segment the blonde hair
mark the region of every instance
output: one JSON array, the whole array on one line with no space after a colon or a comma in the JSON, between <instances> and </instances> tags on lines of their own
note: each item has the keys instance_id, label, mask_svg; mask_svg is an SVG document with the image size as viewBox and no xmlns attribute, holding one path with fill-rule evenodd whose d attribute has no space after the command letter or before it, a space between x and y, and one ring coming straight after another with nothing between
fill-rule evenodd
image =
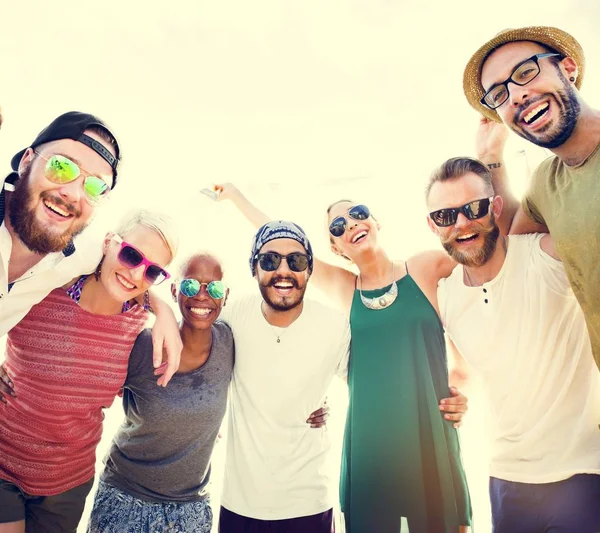
<instances>
[{"instance_id":1,"label":"blonde hair","mask_svg":"<svg viewBox=\"0 0 600 533\"><path fill-rule=\"evenodd\" d=\"M177 253L179 243L176 225L171 217L159 212L146 210L140 210L129 214L125 217L117 228L116 233L122 237L139 225L140 225L152 230L160 236L170 251L171 257L169 264L173 261Z\"/></svg>"}]
</instances>

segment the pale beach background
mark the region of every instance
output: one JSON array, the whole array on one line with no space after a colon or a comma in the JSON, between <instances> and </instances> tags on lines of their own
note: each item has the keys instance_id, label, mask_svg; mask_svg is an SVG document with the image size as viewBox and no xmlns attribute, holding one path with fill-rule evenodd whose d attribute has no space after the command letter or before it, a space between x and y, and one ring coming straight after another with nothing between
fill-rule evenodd
<instances>
[{"instance_id":1,"label":"pale beach background","mask_svg":"<svg viewBox=\"0 0 600 533\"><path fill-rule=\"evenodd\" d=\"M274 1L106 1L99 3L70 0L14 2L3 0L0 37L0 100L5 120L0 136L0 161L8 174L10 157L33 140L38 131L59 114L72 109L92 112L103 118L118 135L124 154L119 187L94 224L108 227L126 207L158 207L174 215L181 224L181 257L200 249L212 250L224 260L232 297L255 288L246 264L253 230L231 205L216 204L197 192L213 182L233 181L271 216L295 220L307 230L318 255L333 260L324 223L324 209L331 201L350 197L368 205L382 224L381 238L394 257L405 258L423 249L440 246L426 226L423 188L430 171L447 157L474 154L474 135L479 120L462 95L462 73L465 63L478 46L503 28L530 25L556 25L572 33L587 51L587 72L582 93L591 105L600 106L599 3L595 0L506 0L502 2L462 1L331 0L327 2ZM460 433L475 511L475 533L490 533L484 403L476 381L469 390L471 410ZM530 171L548 154L512 136L505 151L509 173L517 193L524 191ZM329 397L334 412L328 428L335 443L331 469L337 469L346 402L345 386L336 382ZM104 437L98 451L98 466L122 417L119 399L106 414ZM213 505L218 515L224 443L216 445L213 472ZM84 531L92 495L79 530ZM315 289L310 296L327 299Z\"/></svg>"}]
</instances>

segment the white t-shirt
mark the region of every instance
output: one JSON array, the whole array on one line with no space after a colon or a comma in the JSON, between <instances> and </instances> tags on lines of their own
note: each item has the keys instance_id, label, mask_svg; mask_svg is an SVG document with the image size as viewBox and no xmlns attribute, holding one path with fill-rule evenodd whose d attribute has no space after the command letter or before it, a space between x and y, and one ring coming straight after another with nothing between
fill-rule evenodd
<instances>
[{"instance_id":1,"label":"white t-shirt","mask_svg":"<svg viewBox=\"0 0 600 533\"><path fill-rule=\"evenodd\" d=\"M0 226L0 336L5 334L28 313L32 306L44 299L52 290L65 284L79 275L94 271L102 257L102 245L104 233L100 234L96 228L87 228L74 240L75 252L66 258L62 252L49 254L15 281L10 291L8 287L8 265L12 247L12 239L6 226L3 222Z\"/></svg>"},{"instance_id":2,"label":"white t-shirt","mask_svg":"<svg viewBox=\"0 0 600 533\"><path fill-rule=\"evenodd\" d=\"M289 519L321 513L333 507L332 483L327 462L330 445L327 428L311 428L306 422L308 416L322 405L334 374L345 378L347 371L350 336L349 322L341 313L318 302L305 299L302 314L287 328L272 328L261 314L262 296L258 294L245 297L225 307L223 319L232 327L235 344L235 362L230 392L228 436L222 504L226 509L243 516L265 520Z\"/></svg>"},{"instance_id":3,"label":"white t-shirt","mask_svg":"<svg viewBox=\"0 0 600 533\"><path fill-rule=\"evenodd\" d=\"M480 287L467 287L463 281L463 267L459 265L447 279L439 281L438 294L441 317L447 333L467 362L481 374L488 397L489 409L488 423L491 456L490 475L504 480L527 483L545 483L559 481L579 473L600 473L600 376L595 366L583 314L570 287L562 264L545 253L540 246L541 235L510 235L506 259L496 278Z\"/></svg>"}]
</instances>

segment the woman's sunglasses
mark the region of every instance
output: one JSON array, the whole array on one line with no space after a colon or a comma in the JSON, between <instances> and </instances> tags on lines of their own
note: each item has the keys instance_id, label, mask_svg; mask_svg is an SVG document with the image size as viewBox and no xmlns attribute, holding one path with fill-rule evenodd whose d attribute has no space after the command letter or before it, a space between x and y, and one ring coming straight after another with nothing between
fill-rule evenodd
<instances>
[{"instance_id":1,"label":"woman's sunglasses","mask_svg":"<svg viewBox=\"0 0 600 533\"><path fill-rule=\"evenodd\" d=\"M48 158L36 151L34 152L46 162L44 173L45 177L51 182L57 184L67 184L79 178L82 174L81 168L75 163L67 157L57 154ZM92 205L96 204L106 197L110 189L107 183L100 178L92 175L88 175L84 177L83 184L86 200Z\"/></svg>"},{"instance_id":2,"label":"woman's sunglasses","mask_svg":"<svg viewBox=\"0 0 600 533\"><path fill-rule=\"evenodd\" d=\"M303 272L308 268L310 256L300 252L296 252L284 255L274 252L259 253L255 257L258 261L260 267L263 271L270 272L276 271L281 266L282 259L286 260L290 270L296 272Z\"/></svg>"},{"instance_id":3,"label":"woman's sunglasses","mask_svg":"<svg viewBox=\"0 0 600 533\"><path fill-rule=\"evenodd\" d=\"M468 203L460 207L454 208L446 208L434 211L429 214L430 217L438 227L447 227L455 224L458 218L459 213L462 213L467 219L472 220L480 219L488 214L490 205L492 203L494 196L488 198L476 200Z\"/></svg>"},{"instance_id":4,"label":"woman's sunglasses","mask_svg":"<svg viewBox=\"0 0 600 533\"><path fill-rule=\"evenodd\" d=\"M214 299L220 299L224 298L226 291L226 287L224 283L219 280L202 283L195 279L183 279L180 284L180 290L183 295L187 297L193 297L197 295L201 292L202 286L206 286L206 290L209 296Z\"/></svg>"},{"instance_id":5,"label":"woman's sunglasses","mask_svg":"<svg viewBox=\"0 0 600 533\"><path fill-rule=\"evenodd\" d=\"M136 268L141 265L145 265L144 275L145 279L150 283L154 285L158 285L170 277L169 273L157 264L148 260L143 253L138 250L130 244L125 241L118 235L113 235L112 239L121 244L121 248L117 256L120 263L127 268Z\"/></svg>"},{"instance_id":6,"label":"woman's sunglasses","mask_svg":"<svg viewBox=\"0 0 600 533\"><path fill-rule=\"evenodd\" d=\"M344 216L339 216L332 221L329 227L329 231L333 237L341 237L345 232L347 228L347 220ZM370 218L370 212L366 205L357 205L352 207L348 211L348 216L353 219L361 221Z\"/></svg>"}]
</instances>

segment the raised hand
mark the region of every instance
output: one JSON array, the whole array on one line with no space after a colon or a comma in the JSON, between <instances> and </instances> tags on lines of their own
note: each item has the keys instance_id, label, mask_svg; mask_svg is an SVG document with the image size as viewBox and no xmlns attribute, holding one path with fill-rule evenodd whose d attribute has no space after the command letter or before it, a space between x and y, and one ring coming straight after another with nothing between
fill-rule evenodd
<instances>
[{"instance_id":1,"label":"raised hand","mask_svg":"<svg viewBox=\"0 0 600 533\"><path fill-rule=\"evenodd\" d=\"M489 163L502 160L505 146L509 134L509 130L505 125L483 117L481 117L476 135L475 144L477 158L485 163Z\"/></svg>"},{"instance_id":2,"label":"raised hand","mask_svg":"<svg viewBox=\"0 0 600 533\"><path fill-rule=\"evenodd\" d=\"M213 190L218 193L216 201L231 200L235 197L239 196L240 192L234 184L229 182L217 184L213 185Z\"/></svg>"}]
</instances>

